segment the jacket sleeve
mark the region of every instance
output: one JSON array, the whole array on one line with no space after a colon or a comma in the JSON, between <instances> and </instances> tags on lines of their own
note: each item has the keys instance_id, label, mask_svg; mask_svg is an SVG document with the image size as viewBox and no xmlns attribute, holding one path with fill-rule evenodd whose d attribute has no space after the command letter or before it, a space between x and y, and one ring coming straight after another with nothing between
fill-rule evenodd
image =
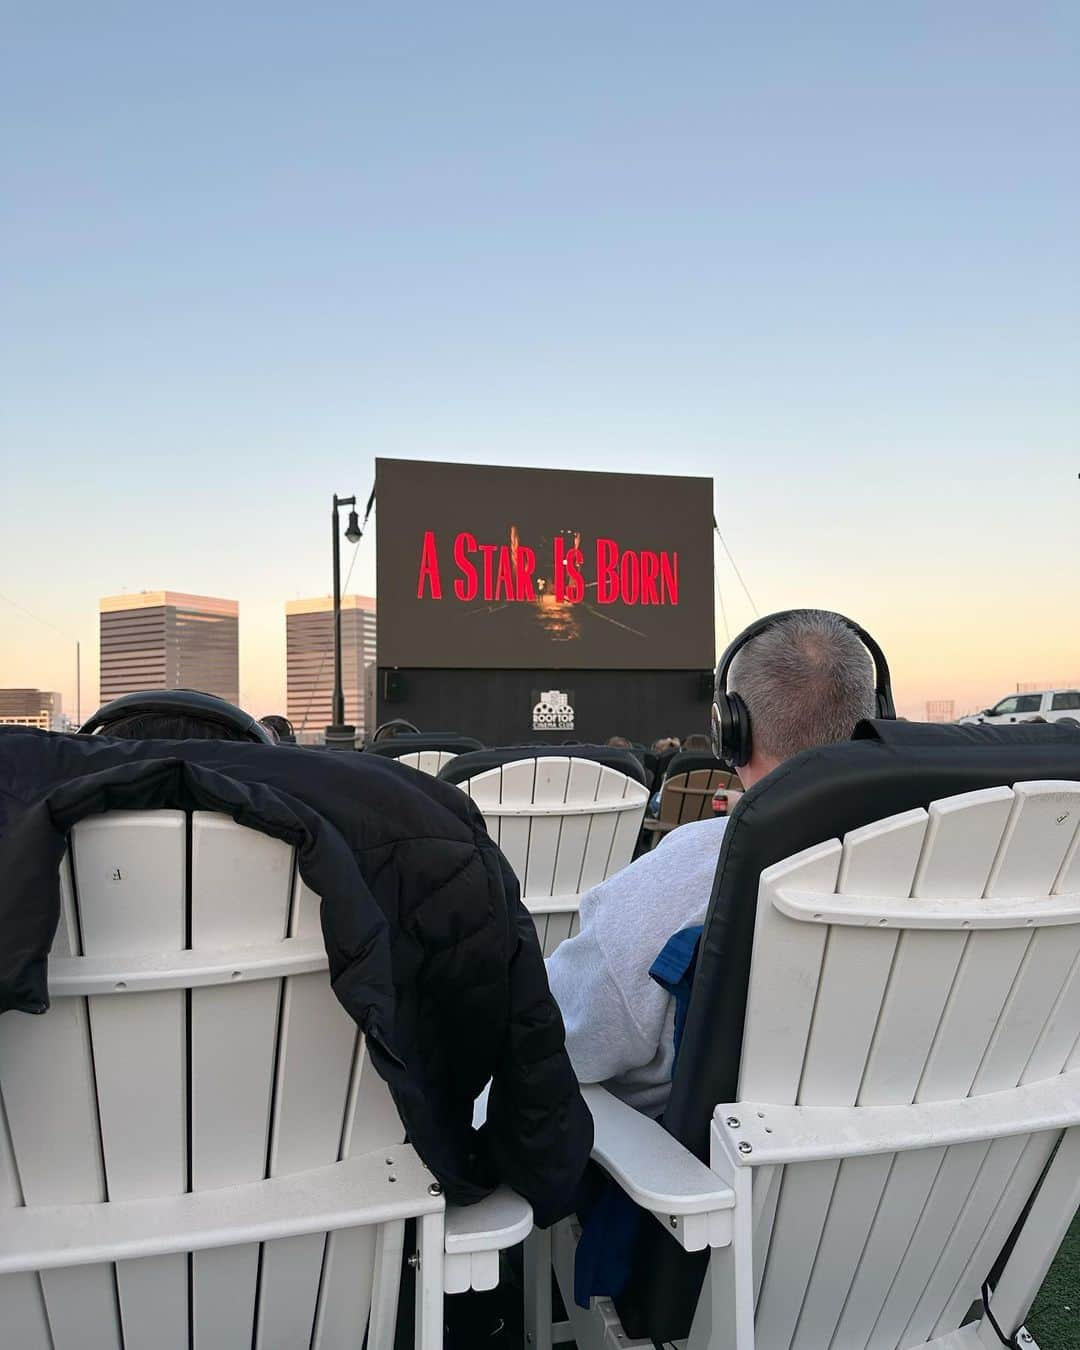
<instances>
[{"instance_id":1,"label":"jacket sleeve","mask_svg":"<svg viewBox=\"0 0 1080 1350\"><path fill-rule=\"evenodd\" d=\"M517 879L497 847L486 836L480 844L499 877L510 922L510 1014L507 1032L493 1077L484 1132L487 1147L500 1176L531 1203L537 1224L543 1228L572 1212L593 1143L593 1123L567 1055L562 1018L550 990L533 922L520 897Z\"/></svg>"}]
</instances>

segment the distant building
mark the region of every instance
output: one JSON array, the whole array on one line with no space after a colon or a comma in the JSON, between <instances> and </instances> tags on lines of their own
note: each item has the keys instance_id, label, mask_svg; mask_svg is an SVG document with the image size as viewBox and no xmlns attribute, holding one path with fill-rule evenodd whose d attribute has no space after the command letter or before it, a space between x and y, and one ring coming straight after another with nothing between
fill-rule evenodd
<instances>
[{"instance_id":1,"label":"distant building","mask_svg":"<svg viewBox=\"0 0 1080 1350\"><path fill-rule=\"evenodd\" d=\"M334 659L333 654L333 602L331 596L286 602L287 714L301 743L317 743L323 740L326 726L333 722ZM376 601L371 597L350 594L341 599L342 675L346 723L356 727L359 738L374 730L375 704L368 691L368 669L376 663Z\"/></svg>"},{"instance_id":2,"label":"distant building","mask_svg":"<svg viewBox=\"0 0 1080 1350\"><path fill-rule=\"evenodd\" d=\"M955 700L933 700L926 702L926 721L932 723L952 723L955 719Z\"/></svg>"},{"instance_id":3,"label":"distant building","mask_svg":"<svg viewBox=\"0 0 1080 1350\"><path fill-rule=\"evenodd\" d=\"M238 603L232 600L162 591L102 598L100 602L100 696L102 704L127 693L153 689L191 688L239 703Z\"/></svg>"},{"instance_id":4,"label":"distant building","mask_svg":"<svg viewBox=\"0 0 1080 1350\"><path fill-rule=\"evenodd\" d=\"M0 689L0 725L17 725L28 726L50 731L68 730L68 720L63 716L61 695L56 692L25 688Z\"/></svg>"}]
</instances>

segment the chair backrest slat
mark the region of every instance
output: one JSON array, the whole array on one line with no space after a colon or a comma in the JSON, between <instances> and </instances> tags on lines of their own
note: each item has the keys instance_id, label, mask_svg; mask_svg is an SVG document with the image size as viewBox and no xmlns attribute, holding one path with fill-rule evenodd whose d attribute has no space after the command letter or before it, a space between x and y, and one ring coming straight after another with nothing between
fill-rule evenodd
<instances>
[{"instance_id":1,"label":"chair backrest slat","mask_svg":"<svg viewBox=\"0 0 1080 1350\"><path fill-rule=\"evenodd\" d=\"M188 1186L186 999L181 989L125 995L97 995L88 1000L94 1067L108 1199L123 1200L182 1194ZM82 821L72 832L71 847L84 956L182 951L187 941L186 818L181 811L116 812ZM188 1261L183 1254L116 1263L116 1284L125 1342L158 1344L165 1350L183 1350L187 1337Z\"/></svg>"},{"instance_id":2,"label":"chair backrest slat","mask_svg":"<svg viewBox=\"0 0 1080 1350\"><path fill-rule=\"evenodd\" d=\"M270 1144L270 1175L281 1175L331 1163L342 1157L342 1139L359 1039L356 1028L339 1007L323 972L286 978L282 1001L280 1045ZM323 1235L316 1234L264 1243L260 1289L260 1345L301 1343L312 1333L327 1242ZM319 932L319 898L297 877L290 936L305 937Z\"/></svg>"},{"instance_id":3,"label":"chair backrest slat","mask_svg":"<svg viewBox=\"0 0 1080 1350\"><path fill-rule=\"evenodd\" d=\"M278 1040L279 980L263 980L244 985L223 985L191 990L192 1185L197 1190L258 1180L266 1176L270 1105ZM217 949L283 938L287 930L292 890L293 852L285 843L247 830L222 815L197 811L192 818L191 936L193 948ZM250 1339L259 1269L259 1244L246 1245L194 1254L192 1299L195 1339L240 1343Z\"/></svg>"},{"instance_id":4,"label":"chair backrest slat","mask_svg":"<svg viewBox=\"0 0 1080 1350\"><path fill-rule=\"evenodd\" d=\"M994 1092L1061 1073L1074 1053L1080 1031L1080 903L1074 921L1045 928L1019 919L1013 928L977 927L977 902L987 895L1037 899L1060 889L1077 853L1080 784L1043 783L973 792L852 831L842 842L824 843L762 873L740 1074L742 1100L827 1106L945 1101ZM788 1349L909 1345L956 1328L1004 1243L1060 1135L1055 1130L974 1143L760 1170L754 1179L758 1343ZM955 899L958 926L971 914L971 930L828 924L828 896L834 892L865 897ZM821 894L822 922L790 919L770 898L780 890Z\"/></svg>"},{"instance_id":5,"label":"chair backrest slat","mask_svg":"<svg viewBox=\"0 0 1080 1350\"><path fill-rule=\"evenodd\" d=\"M106 1197L86 998L56 1000L47 1015L35 1017L12 1013L0 1018L0 1073L8 1131L24 1204L46 1204L73 1201L99 1202ZM32 1278L38 1285L48 1324L40 1340L30 1337L35 1324L32 1300L22 1276L8 1276L9 1288L20 1290L18 1306L26 1310L27 1336L19 1343L31 1350L120 1350L121 1344L113 1267L98 1265L69 1270L50 1270ZM54 946L58 955L79 955L79 942L70 854L64 856L60 870L61 914Z\"/></svg>"}]
</instances>

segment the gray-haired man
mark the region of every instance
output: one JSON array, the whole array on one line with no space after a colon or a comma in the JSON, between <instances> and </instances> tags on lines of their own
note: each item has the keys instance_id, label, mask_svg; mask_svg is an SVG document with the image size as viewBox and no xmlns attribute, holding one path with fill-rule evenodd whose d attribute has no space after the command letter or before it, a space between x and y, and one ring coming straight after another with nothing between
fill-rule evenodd
<instances>
[{"instance_id":1,"label":"gray-haired man","mask_svg":"<svg viewBox=\"0 0 1080 1350\"><path fill-rule=\"evenodd\" d=\"M719 817L679 827L659 847L582 897L579 935L562 943L547 961L548 980L565 1019L567 1051L581 1083L602 1082L625 1101L652 1116L662 1113L669 1093L673 1061L674 999L648 975L650 967L673 933L704 921L727 817ZM727 684L747 705L753 729L751 758L738 771L747 790L785 760L806 749L849 738L858 720L875 715L875 682L872 664L860 639L839 617L825 611L796 611L750 640L736 655Z\"/></svg>"}]
</instances>

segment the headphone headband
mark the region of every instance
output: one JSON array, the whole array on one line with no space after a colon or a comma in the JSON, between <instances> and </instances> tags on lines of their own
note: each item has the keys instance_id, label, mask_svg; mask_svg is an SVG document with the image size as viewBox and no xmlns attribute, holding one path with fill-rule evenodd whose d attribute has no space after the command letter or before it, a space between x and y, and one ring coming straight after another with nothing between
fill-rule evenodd
<instances>
[{"instance_id":1,"label":"headphone headband","mask_svg":"<svg viewBox=\"0 0 1080 1350\"><path fill-rule=\"evenodd\" d=\"M858 624L846 616L832 611L809 610L804 608L781 611L757 619L730 642L721 657L715 674L712 725L714 754L738 767L748 762L751 750L751 735L748 709L738 693L728 693L727 682L731 666L736 656L749 642L787 619L805 615L825 613L838 620L858 637L871 656L875 672L875 701L876 717L883 719L895 719L896 714L891 687L891 676L885 655L876 640Z\"/></svg>"},{"instance_id":2,"label":"headphone headband","mask_svg":"<svg viewBox=\"0 0 1080 1350\"><path fill-rule=\"evenodd\" d=\"M121 696L106 704L79 728L79 734L90 735L108 732L109 727L130 717L152 715L171 717L185 716L224 727L255 743L275 744L271 733L248 713L225 700L196 690L184 689L138 691Z\"/></svg>"}]
</instances>

